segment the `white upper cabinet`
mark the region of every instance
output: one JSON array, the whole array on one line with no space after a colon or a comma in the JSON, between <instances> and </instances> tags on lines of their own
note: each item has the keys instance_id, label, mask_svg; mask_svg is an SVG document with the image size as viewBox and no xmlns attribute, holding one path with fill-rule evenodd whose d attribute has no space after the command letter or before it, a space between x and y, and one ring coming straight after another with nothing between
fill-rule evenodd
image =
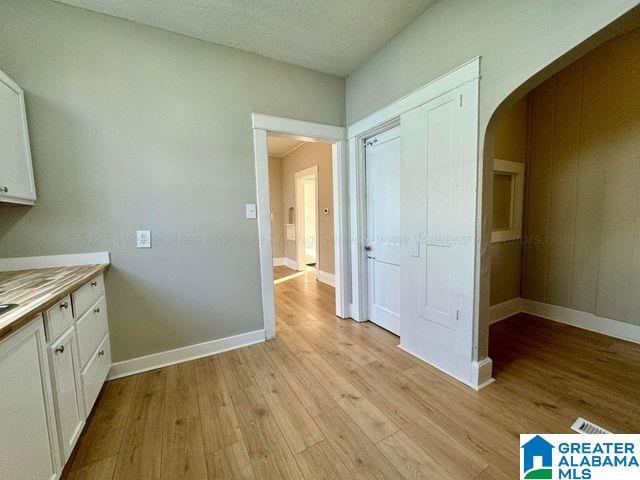
<instances>
[{"instance_id":1,"label":"white upper cabinet","mask_svg":"<svg viewBox=\"0 0 640 480\"><path fill-rule=\"evenodd\" d=\"M0 202L31 204L35 202L36 196L31 155L23 90L0 70Z\"/></svg>"}]
</instances>

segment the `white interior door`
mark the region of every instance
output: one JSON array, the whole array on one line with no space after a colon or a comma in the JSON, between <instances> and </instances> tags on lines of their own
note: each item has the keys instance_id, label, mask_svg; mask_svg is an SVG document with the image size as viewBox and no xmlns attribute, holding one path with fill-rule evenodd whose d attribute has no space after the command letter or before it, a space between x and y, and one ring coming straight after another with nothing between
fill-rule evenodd
<instances>
[{"instance_id":1,"label":"white interior door","mask_svg":"<svg viewBox=\"0 0 640 480\"><path fill-rule=\"evenodd\" d=\"M402 316L401 345L404 349L467 383L470 383L473 337L474 279L475 263L476 161L477 97L473 97L473 87L466 85L461 87L403 115L401 119L402 159L401 184L401 224L403 237L408 239L408 250L401 260L401 312Z\"/></svg>"},{"instance_id":2,"label":"white interior door","mask_svg":"<svg viewBox=\"0 0 640 480\"><path fill-rule=\"evenodd\" d=\"M366 175L367 223L367 240L368 306L368 314L369 320L396 334L400 334L400 260L401 256L400 223L400 127L395 127L369 140L365 148Z\"/></svg>"}]
</instances>

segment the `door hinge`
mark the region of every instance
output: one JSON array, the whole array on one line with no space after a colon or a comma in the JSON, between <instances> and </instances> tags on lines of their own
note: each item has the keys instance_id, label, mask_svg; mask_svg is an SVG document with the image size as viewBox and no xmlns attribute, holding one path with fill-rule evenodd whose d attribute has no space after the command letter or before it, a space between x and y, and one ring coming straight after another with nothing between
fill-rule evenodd
<instances>
[{"instance_id":1,"label":"door hinge","mask_svg":"<svg viewBox=\"0 0 640 480\"><path fill-rule=\"evenodd\" d=\"M459 310L456 310L456 321L460 320L459 319Z\"/></svg>"},{"instance_id":2,"label":"door hinge","mask_svg":"<svg viewBox=\"0 0 640 480\"><path fill-rule=\"evenodd\" d=\"M463 105L463 96L464 95L460 94L459 99L459 106L462 107Z\"/></svg>"},{"instance_id":3,"label":"door hinge","mask_svg":"<svg viewBox=\"0 0 640 480\"><path fill-rule=\"evenodd\" d=\"M376 143L377 143L378 139L377 138L373 138L373 139L366 141L365 142L365 147L370 146Z\"/></svg>"}]
</instances>

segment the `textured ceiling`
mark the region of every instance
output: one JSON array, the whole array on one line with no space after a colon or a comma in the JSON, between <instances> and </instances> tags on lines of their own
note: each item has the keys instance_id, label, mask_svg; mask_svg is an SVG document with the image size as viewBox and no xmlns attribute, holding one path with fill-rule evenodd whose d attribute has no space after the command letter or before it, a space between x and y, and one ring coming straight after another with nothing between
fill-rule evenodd
<instances>
[{"instance_id":1,"label":"textured ceiling","mask_svg":"<svg viewBox=\"0 0 640 480\"><path fill-rule=\"evenodd\" d=\"M288 137L271 136L271 135L267 137L268 147L268 155L271 156L282 157L294 150L306 142Z\"/></svg>"},{"instance_id":2,"label":"textured ceiling","mask_svg":"<svg viewBox=\"0 0 640 480\"><path fill-rule=\"evenodd\" d=\"M437 0L146 0L55 0L63 3L139 22L208 41L237 48L316 70L341 76L345 76L415 19Z\"/></svg>"}]
</instances>

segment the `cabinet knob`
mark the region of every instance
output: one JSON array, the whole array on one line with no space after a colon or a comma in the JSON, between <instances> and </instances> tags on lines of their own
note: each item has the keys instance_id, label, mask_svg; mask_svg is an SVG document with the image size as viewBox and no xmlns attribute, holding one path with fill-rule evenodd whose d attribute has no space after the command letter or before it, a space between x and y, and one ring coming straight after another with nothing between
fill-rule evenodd
<instances>
[{"instance_id":1,"label":"cabinet knob","mask_svg":"<svg viewBox=\"0 0 640 480\"><path fill-rule=\"evenodd\" d=\"M100 313L100 308L98 307L94 309L94 314L96 314Z\"/></svg>"},{"instance_id":2,"label":"cabinet knob","mask_svg":"<svg viewBox=\"0 0 640 480\"><path fill-rule=\"evenodd\" d=\"M99 357L100 356L103 356L105 352L106 351L102 350L98 352Z\"/></svg>"},{"instance_id":3,"label":"cabinet knob","mask_svg":"<svg viewBox=\"0 0 640 480\"><path fill-rule=\"evenodd\" d=\"M69 305L67 301L64 301L66 302L60 304L60 308L68 309Z\"/></svg>"},{"instance_id":4,"label":"cabinet knob","mask_svg":"<svg viewBox=\"0 0 640 480\"><path fill-rule=\"evenodd\" d=\"M55 349L56 354L57 353L63 353L65 349L63 345L60 346Z\"/></svg>"},{"instance_id":5,"label":"cabinet knob","mask_svg":"<svg viewBox=\"0 0 640 480\"><path fill-rule=\"evenodd\" d=\"M0 186L0 191L4 192L2 193L6 193L8 192L8 188L5 186L1 187Z\"/></svg>"},{"instance_id":6,"label":"cabinet knob","mask_svg":"<svg viewBox=\"0 0 640 480\"><path fill-rule=\"evenodd\" d=\"M92 287L96 287L97 285L97 281L92 281L91 284Z\"/></svg>"}]
</instances>

